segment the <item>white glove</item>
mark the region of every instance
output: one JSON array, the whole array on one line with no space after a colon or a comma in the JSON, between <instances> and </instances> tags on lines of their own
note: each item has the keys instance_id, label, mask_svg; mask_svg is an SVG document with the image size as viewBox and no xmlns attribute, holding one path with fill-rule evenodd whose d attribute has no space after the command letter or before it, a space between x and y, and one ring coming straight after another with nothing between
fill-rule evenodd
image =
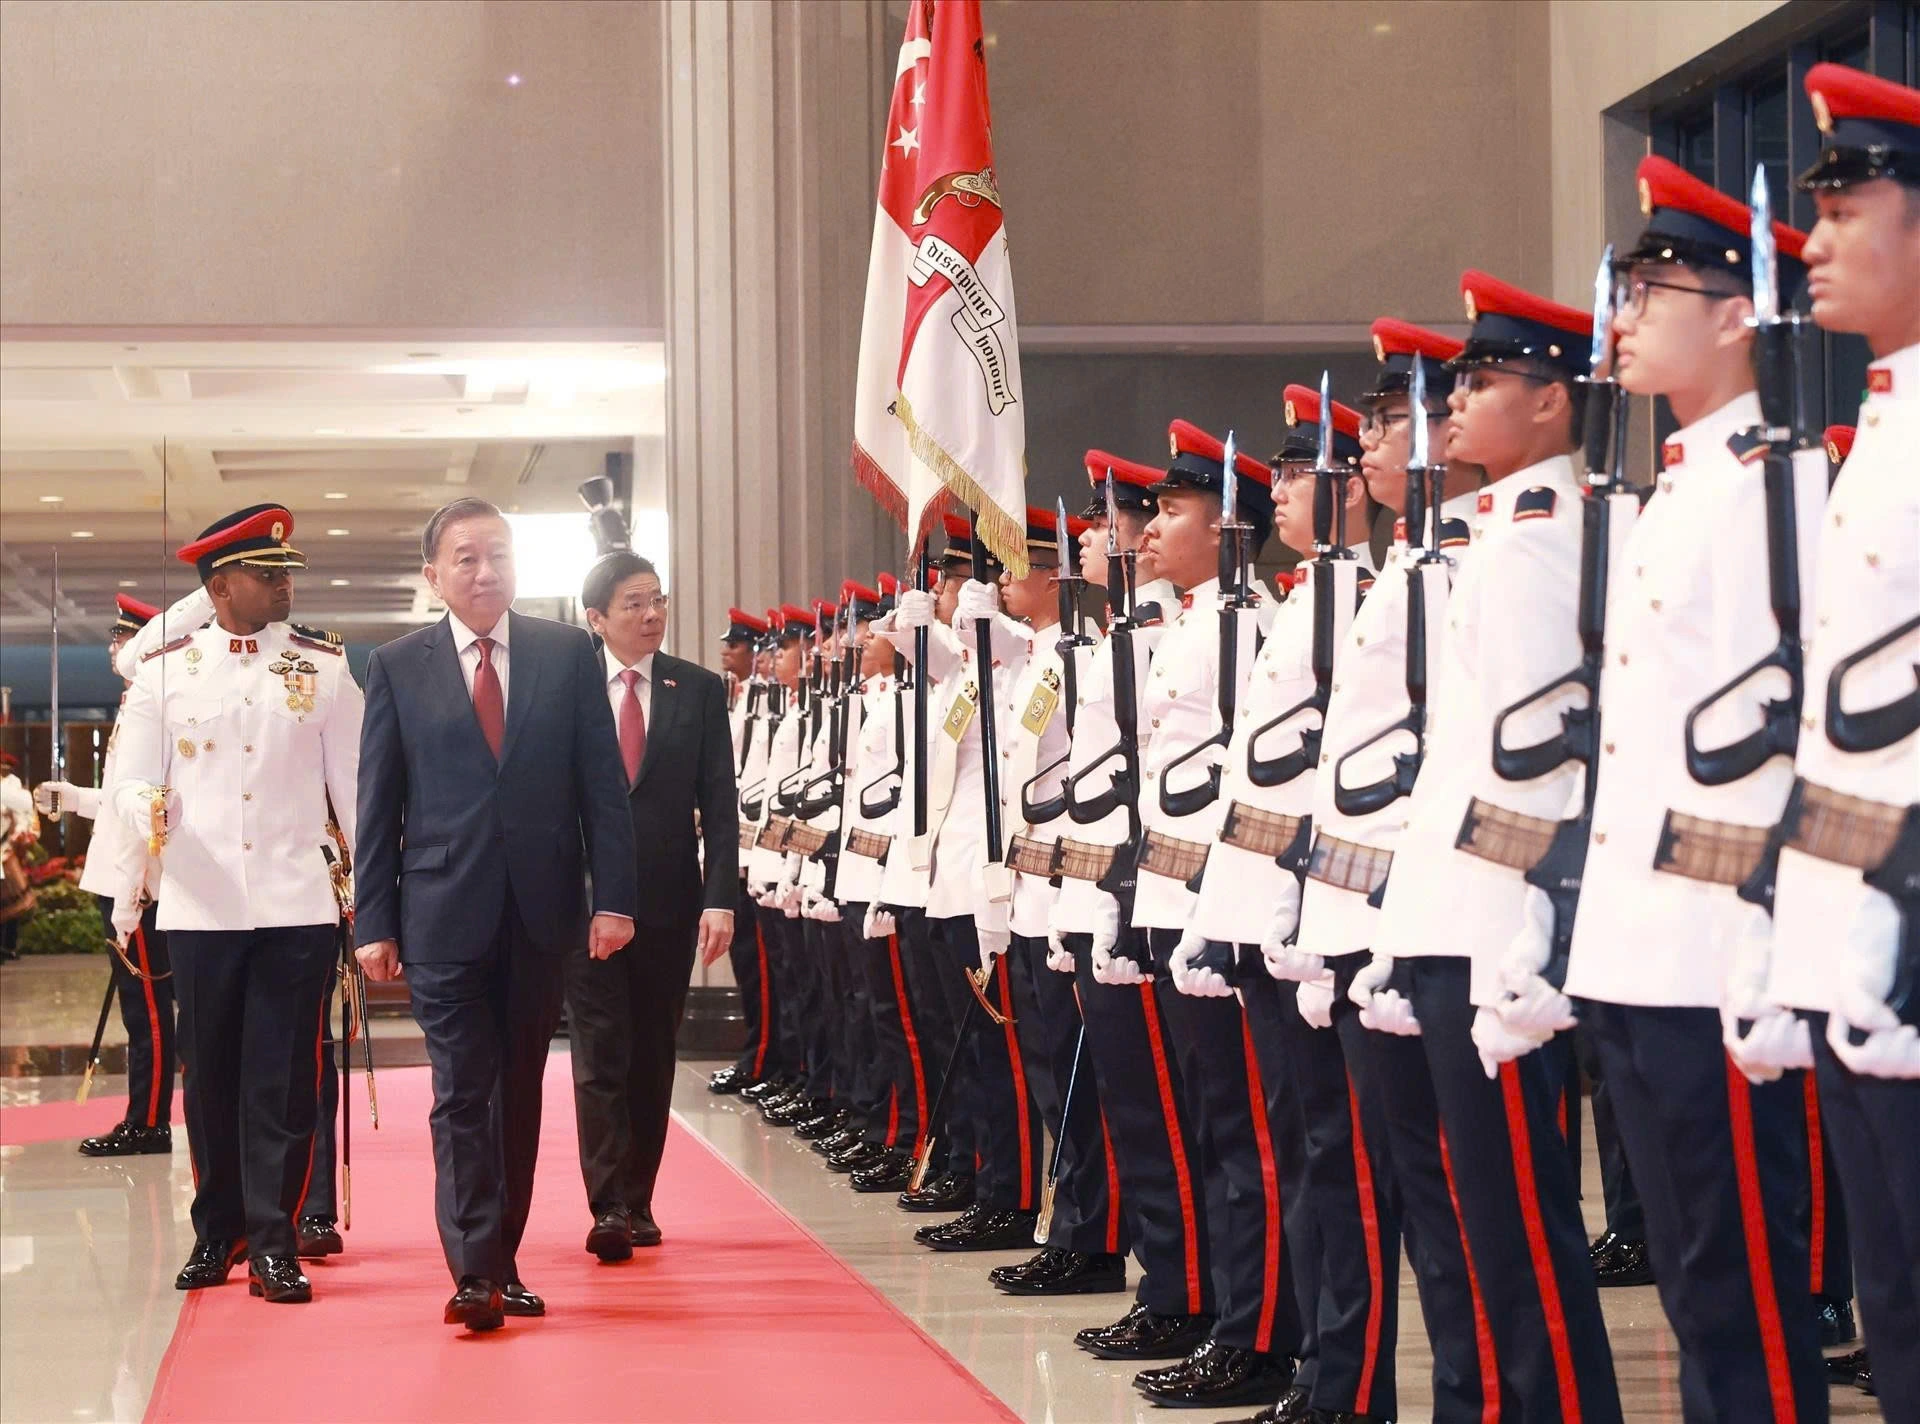
<instances>
[{"instance_id":1,"label":"white glove","mask_svg":"<svg viewBox=\"0 0 1920 1424\"><path fill-rule=\"evenodd\" d=\"M976 926L979 961L982 970L990 975L994 972L997 961L1007 953L1010 943L1010 933L1003 929Z\"/></svg>"},{"instance_id":2,"label":"white glove","mask_svg":"<svg viewBox=\"0 0 1920 1424\"><path fill-rule=\"evenodd\" d=\"M1065 947L1057 933L1050 928L1048 938L1049 947L1046 958L1046 965L1049 970L1070 975L1075 973L1075 960L1072 952Z\"/></svg>"},{"instance_id":3,"label":"white glove","mask_svg":"<svg viewBox=\"0 0 1920 1424\"><path fill-rule=\"evenodd\" d=\"M1370 1030L1408 1036L1420 1036L1421 1029L1410 1002L1396 990L1384 988L1394 966L1391 956L1375 954L1358 973L1349 991L1349 999L1359 1008L1361 1023Z\"/></svg>"},{"instance_id":4,"label":"white glove","mask_svg":"<svg viewBox=\"0 0 1920 1424\"><path fill-rule=\"evenodd\" d=\"M136 791L135 785L121 781L115 794L115 806L120 810L124 822L144 842L151 833L151 787ZM169 788L165 806L165 828L170 832L181 823L181 801L178 789Z\"/></svg>"},{"instance_id":5,"label":"white glove","mask_svg":"<svg viewBox=\"0 0 1920 1424\"><path fill-rule=\"evenodd\" d=\"M1096 945L1092 952L1093 978L1101 984L1117 986L1142 984L1150 981L1152 976L1144 972L1138 962L1130 958L1113 955L1110 950Z\"/></svg>"},{"instance_id":6,"label":"white glove","mask_svg":"<svg viewBox=\"0 0 1920 1424\"><path fill-rule=\"evenodd\" d=\"M909 630L931 626L935 621L936 598L931 592L916 590L905 590L899 595L895 616L895 627L902 630Z\"/></svg>"},{"instance_id":7,"label":"white glove","mask_svg":"<svg viewBox=\"0 0 1920 1424\"><path fill-rule=\"evenodd\" d=\"M1306 981L1318 977L1325 967L1323 957L1300 949L1296 944L1288 943L1297 933L1300 918L1301 888L1297 878L1290 875L1283 877L1278 890L1272 918L1260 946L1269 976L1281 981Z\"/></svg>"},{"instance_id":8,"label":"white glove","mask_svg":"<svg viewBox=\"0 0 1920 1424\"><path fill-rule=\"evenodd\" d=\"M41 815L52 816L62 804L70 810L74 798L75 786L63 780L43 782L33 789L32 798L35 806Z\"/></svg>"},{"instance_id":9,"label":"white glove","mask_svg":"<svg viewBox=\"0 0 1920 1424\"><path fill-rule=\"evenodd\" d=\"M1169 972L1175 986L1180 993L1196 997L1230 997L1234 991L1222 975L1213 969L1197 966L1194 962L1207 946L1207 938L1189 928L1183 934L1170 960Z\"/></svg>"},{"instance_id":10,"label":"white glove","mask_svg":"<svg viewBox=\"0 0 1920 1424\"><path fill-rule=\"evenodd\" d=\"M1529 887L1525 898L1523 925L1511 940L1499 963L1499 980L1503 994L1497 1010L1510 1033L1543 1042L1554 1033L1573 1027L1575 1019L1570 998L1540 977L1551 956L1555 912L1549 895L1536 887Z\"/></svg>"},{"instance_id":11,"label":"white glove","mask_svg":"<svg viewBox=\"0 0 1920 1424\"><path fill-rule=\"evenodd\" d=\"M114 902L110 922L118 943L123 947L128 944L141 921L144 906L138 893L130 896L117 897Z\"/></svg>"},{"instance_id":12,"label":"white glove","mask_svg":"<svg viewBox=\"0 0 1920 1424\"><path fill-rule=\"evenodd\" d=\"M1775 1081L1787 1070L1813 1067L1809 1025L1798 1015L1768 999L1766 992L1773 927L1772 918L1764 909L1742 902L1728 932L1732 940L1720 1011L1724 1045L1731 1060L1748 1080L1759 1085ZM1752 1023L1743 1036L1739 1026L1744 1019Z\"/></svg>"},{"instance_id":13,"label":"white glove","mask_svg":"<svg viewBox=\"0 0 1920 1424\"><path fill-rule=\"evenodd\" d=\"M888 938L896 934L898 927L895 917L881 908L878 903L870 903L863 919L862 929L863 937L870 940Z\"/></svg>"},{"instance_id":14,"label":"white glove","mask_svg":"<svg viewBox=\"0 0 1920 1424\"><path fill-rule=\"evenodd\" d=\"M978 619L994 619L1001 609L1001 600L997 584L981 582L970 578L963 583L957 596L954 617L955 628L972 626Z\"/></svg>"},{"instance_id":15,"label":"white glove","mask_svg":"<svg viewBox=\"0 0 1920 1424\"><path fill-rule=\"evenodd\" d=\"M776 892L775 905L790 919L800 918L804 905L804 890L796 883L781 883Z\"/></svg>"},{"instance_id":16,"label":"white glove","mask_svg":"<svg viewBox=\"0 0 1920 1424\"><path fill-rule=\"evenodd\" d=\"M1515 1060L1537 1049L1551 1037L1551 1032L1543 1036L1517 1030L1509 1023L1499 1009L1482 1005L1477 1011L1471 1030L1471 1037L1477 1049L1482 1067L1489 1079L1497 1079L1501 1065Z\"/></svg>"},{"instance_id":17,"label":"white glove","mask_svg":"<svg viewBox=\"0 0 1920 1424\"><path fill-rule=\"evenodd\" d=\"M1912 1025L1904 1025L1886 1001L1895 977L1901 930L1899 905L1881 891L1870 887L1850 926L1842 953L1842 977L1828 1025L1828 1043L1843 1064L1857 1074L1900 1079L1920 1078L1920 1035ZM1857 1047L1850 1042L1849 1030L1856 1027L1868 1032L1868 1042Z\"/></svg>"},{"instance_id":18,"label":"white glove","mask_svg":"<svg viewBox=\"0 0 1920 1424\"><path fill-rule=\"evenodd\" d=\"M1296 993L1296 1008L1302 1019L1314 1029L1327 1029L1332 1027L1332 1009L1335 991L1334 977L1329 971L1299 984Z\"/></svg>"},{"instance_id":19,"label":"white glove","mask_svg":"<svg viewBox=\"0 0 1920 1424\"><path fill-rule=\"evenodd\" d=\"M809 917L820 923L839 923L842 919L842 912L838 903L827 895L809 892L812 896Z\"/></svg>"}]
</instances>

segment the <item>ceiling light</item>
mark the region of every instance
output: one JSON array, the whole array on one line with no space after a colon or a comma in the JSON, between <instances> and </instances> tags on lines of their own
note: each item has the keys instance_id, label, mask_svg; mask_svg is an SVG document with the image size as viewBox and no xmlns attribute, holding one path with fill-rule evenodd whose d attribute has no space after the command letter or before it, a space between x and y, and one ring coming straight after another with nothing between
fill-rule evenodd
<instances>
[{"instance_id":1,"label":"ceiling light","mask_svg":"<svg viewBox=\"0 0 1920 1424\"><path fill-rule=\"evenodd\" d=\"M331 537L344 537L349 536L350 530L343 528L330 528L326 530L327 535Z\"/></svg>"},{"instance_id":2,"label":"ceiling light","mask_svg":"<svg viewBox=\"0 0 1920 1424\"><path fill-rule=\"evenodd\" d=\"M90 539L94 537L94 531L90 530L74 530L71 537L78 539Z\"/></svg>"},{"instance_id":3,"label":"ceiling light","mask_svg":"<svg viewBox=\"0 0 1920 1424\"><path fill-rule=\"evenodd\" d=\"M344 429L332 427L321 427L315 429L313 433L317 436L341 436L345 434Z\"/></svg>"},{"instance_id":4,"label":"ceiling light","mask_svg":"<svg viewBox=\"0 0 1920 1424\"><path fill-rule=\"evenodd\" d=\"M346 578L334 578L329 581L331 586L336 587L345 587L350 585L350 580Z\"/></svg>"},{"instance_id":5,"label":"ceiling light","mask_svg":"<svg viewBox=\"0 0 1920 1424\"><path fill-rule=\"evenodd\" d=\"M59 504L64 502L64 496L56 495L40 495L39 502L45 504Z\"/></svg>"},{"instance_id":6,"label":"ceiling light","mask_svg":"<svg viewBox=\"0 0 1920 1424\"><path fill-rule=\"evenodd\" d=\"M510 73L506 78L506 84L510 87L519 87L522 82L522 76L517 73Z\"/></svg>"},{"instance_id":7,"label":"ceiling light","mask_svg":"<svg viewBox=\"0 0 1920 1424\"><path fill-rule=\"evenodd\" d=\"M332 501L341 501L345 500L349 497L347 492L341 491L329 491L324 493L323 498Z\"/></svg>"},{"instance_id":8,"label":"ceiling light","mask_svg":"<svg viewBox=\"0 0 1920 1424\"><path fill-rule=\"evenodd\" d=\"M123 579L118 581L118 586L122 588L130 588L138 586L138 580L132 579Z\"/></svg>"},{"instance_id":9,"label":"ceiling light","mask_svg":"<svg viewBox=\"0 0 1920 1424\"><path fill-rule=\"evenodd\" d=\"M414 351L406 353L409 358L414 359L434 359L439 357L441 353L434 351Z\"/></svg>"}]
</instances>

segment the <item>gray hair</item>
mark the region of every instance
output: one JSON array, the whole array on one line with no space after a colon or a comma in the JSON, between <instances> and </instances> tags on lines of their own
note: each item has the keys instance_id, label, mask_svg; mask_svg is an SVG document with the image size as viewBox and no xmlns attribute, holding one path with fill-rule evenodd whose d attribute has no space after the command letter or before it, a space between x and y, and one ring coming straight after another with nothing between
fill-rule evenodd
<instances>
[{"instance_id":1,"label":"gray hair","mask_svg":"<svg viewBox=\"0 0 1920 1424\"><path fill-rule=\"evenodd\" d=\"M466 519L485 517L502 517L499 509L488 501L475 497L463 497L443 505L430 516L424 528L421 543L423 562L432 563L436 557L441 538L448 525Z\"/></svg>"}]
</instances>

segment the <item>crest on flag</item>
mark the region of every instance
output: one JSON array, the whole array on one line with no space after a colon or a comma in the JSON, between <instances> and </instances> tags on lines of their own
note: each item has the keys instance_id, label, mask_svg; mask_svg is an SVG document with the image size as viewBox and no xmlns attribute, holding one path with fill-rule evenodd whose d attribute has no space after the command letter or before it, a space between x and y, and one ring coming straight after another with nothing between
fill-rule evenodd
<instances>
[{"instance_id":1,"label":"crest on flag","mask_svg":"<svg viewBox=\"0 0 1920 1424\"><path fill-rule=\"evenodd\" d=\"M1008 242L992 154L990 117L978 0L916 0L910 11L888 115L862 328L852 457L856 476L907 529L912 545L953 500L976 512L981 538L997 558L1017 575L1025 572L1025 425Z\"/></svg>"}]
</instances>

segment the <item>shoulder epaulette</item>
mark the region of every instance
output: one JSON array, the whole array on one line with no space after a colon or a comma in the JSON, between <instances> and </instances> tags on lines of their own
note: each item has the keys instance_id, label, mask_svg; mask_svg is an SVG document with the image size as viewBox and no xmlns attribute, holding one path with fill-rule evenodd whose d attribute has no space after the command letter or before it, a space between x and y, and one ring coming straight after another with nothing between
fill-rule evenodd
<instances>
[{"instance_id":1,"label":"shoulder epaulette","mask_svg":"<svg viewBox=\"0 0 1920 1424\"><path fill-rule=\"evenodd\" d=\"M1552 517L1556 506L1557 492L1550 486L1537 486L1522 492L1515 501L1512 518L1516 522L1531 519Z\"/></svg>"},{"instance_id":2,"label":"shoulder epaulette","mask_svg":"<svg viewBox=\"0 0 1920 1424\"><path fill-rule=\"evenodd\" d=\"M1455 518L1442 520L1441 529L1440 548L1465 546L1470 543L1470 526L1466 520Z\"/></svg>"},{"instance_id":3,"label":"shoulder epaulette","mask_svg":"<svg viewBox=\"0 0 1920 1424\"><path fill-rule=\"evenodd\" d=\"M193 634L189 633L145 654L141 659L143 663L152 661L169 653L185 647L193 642Z\"/></svg>"},{"instance_id":4,"label":"shoulder epaulette","mask_svg":"<svg viewBox=\"0 0 1920 1424\"><path fill-rule=\"evenodd\" d=\"M341 634L333 631L291 622L288 626L296 637L337 647L343 646L344 640Z\"/></svg>"}]
</instances>

